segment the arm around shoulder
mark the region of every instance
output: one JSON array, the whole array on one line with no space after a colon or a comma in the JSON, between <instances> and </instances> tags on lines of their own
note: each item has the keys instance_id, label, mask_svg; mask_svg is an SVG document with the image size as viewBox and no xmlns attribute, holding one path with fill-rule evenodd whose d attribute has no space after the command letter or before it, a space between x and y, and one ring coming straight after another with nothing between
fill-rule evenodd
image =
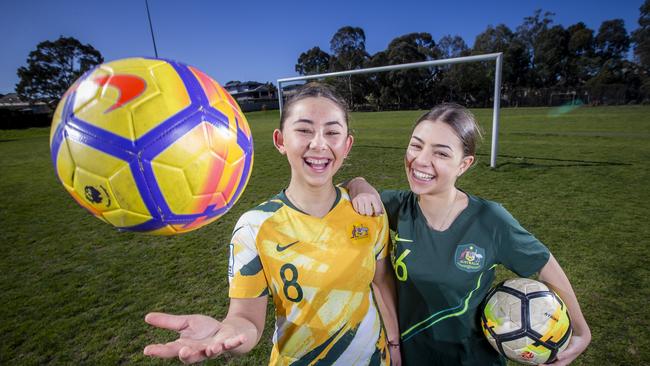
<instances>
[{"instance_id":1,"label":"arm around shoulder","mask_svg":"<svg viewBox=\"0 0 650 366\"><path fill-rule=\"evenodd\" d=\"M362 177L356 177L346 182L344 186L349 192L350 199L354 208L357 213L367 216L377 216L383 214L383 207L380 196L376 189L371 185Z\"/></svg>"}]
</instances>

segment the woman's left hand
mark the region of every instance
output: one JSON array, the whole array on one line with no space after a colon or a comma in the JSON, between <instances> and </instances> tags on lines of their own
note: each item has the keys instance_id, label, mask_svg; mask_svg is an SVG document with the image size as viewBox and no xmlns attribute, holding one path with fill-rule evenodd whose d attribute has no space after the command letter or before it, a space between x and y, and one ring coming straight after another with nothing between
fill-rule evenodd
<instances>
[{"instance_id":1,"label":"woman's left hand","mask_svg":"<svg viewBox=\"0 0 650 366\"><path fill-rule=\"evenodd\" d=\"M576 359L579 355L583 353L589 344L591 340L590 335L586 336L578 335L574 334L571 338L569 344L566 349L558 354L556 360L549 364L544 365L563 366L568 365Z\"/></svg>"}]
</instances>

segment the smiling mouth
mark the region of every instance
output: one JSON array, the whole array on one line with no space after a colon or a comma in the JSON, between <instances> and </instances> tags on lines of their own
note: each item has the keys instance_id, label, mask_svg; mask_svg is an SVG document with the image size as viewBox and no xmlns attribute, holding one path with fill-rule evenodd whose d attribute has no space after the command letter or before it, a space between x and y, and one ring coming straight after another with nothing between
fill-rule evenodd
<instances>
[{"instance_id":1,"label":"smiling mouth","mask_svg":"<svg viewBox=\"0 0 650 366\"><path fill-rule=\"evenodd\" d=\"M434 175L426 173L413 169L411 169L411 174L416 180L424 182L428 182L434 179Z\"/></svg>"},{"instance_id":2,"label":"smiling mouth","mask_svg":"<svg viewBox=\"0 0 650 366\"><path fill-rule=\"evenodd\" d=\"M331 159L323 158L304 158L303 160L307 166L308 165L311 168L317 171L323 171L328 167L331 162Z\"/></svg>"}]
</instances>

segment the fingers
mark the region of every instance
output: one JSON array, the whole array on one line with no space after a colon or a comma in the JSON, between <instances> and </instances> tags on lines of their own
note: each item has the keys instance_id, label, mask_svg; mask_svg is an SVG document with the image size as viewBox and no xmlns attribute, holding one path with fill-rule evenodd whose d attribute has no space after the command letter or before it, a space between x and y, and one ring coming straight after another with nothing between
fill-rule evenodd
<instances>
[{"instance_id":1,"label":"fingers","mask_svg":"<svg viewBox=\"0 0 650 366\"><path fill-rule=\"evenodd\" d=\"M240 346L245 343L246 339L247 338L243 335L238 335L240 336L230 338L225 341L224 344L224 349L226 350L230 350Z\"/></svg>"},{"instance_id":2,"label":"fingers","mask_svg":"<svg viewBox=\"0 0 650 366\"><path fill-rule=\"evenodd\" d=\"M383 205L378 197L367 194L360 194L352 200L352 205L356 212L362 215L369 216L378 216L383 214Z\"/></svg>"},{"instance_id":3,"label":"fingers","mask_svg":"<svg viewBox=\"0 0 650 366\"><path fill-rule=\"evenodd\" d=\"M383 214L384 212L383 205L379 199L376 203L371 203L373 209L374 215L374 216L378 216Z\"/></svg>"},{"instance_id":4,"label":"fingers","mask_svg":"<svg viewBox=\"0 0 650 366\"><path fill-rule=\"evenodd\" d=\"M146 346L144 350L144 355L161 358L174 358L178 356L181 349L183 345L176 342L171 342L166 344L154 344Z\"/></svg>"},{"instance_id":5,"label":"fingers","mask_svg":"<svg viewBox=\"0 0 650 366\"><path fill-rule=\"evenodd\" d=\"M181 348L178 354L179 359L185 364L189 364L199 362L205 360L207 356L204 350L195 349L186 346Z\"/></svg>"},{"instance_id":6,"label":"fingers","mask_svg":"<svg viewBox=\"0 0 650 366\"><path fill-rule=\"evenodd\" d=\"M246 338L243 334L238 336L229 338L224 340L220 340L216 341L213 345L206 347L206 356L210 358L221 354L225 352L236 348L240 346L246 342Z\"/></svg>"},{"instance_id":7,"label":"fingers","mask_svg":"<svg viewBox=\"0 0 650 366\"><path fill-rule=\"evenodd\" d=\"M187 328L188 324L187 316L183 315L176 315L161 313L152 312L145 316L145 322L153 326L160 328L178 331L182 331L183 329Z\"/></svg>"}]
</instances>

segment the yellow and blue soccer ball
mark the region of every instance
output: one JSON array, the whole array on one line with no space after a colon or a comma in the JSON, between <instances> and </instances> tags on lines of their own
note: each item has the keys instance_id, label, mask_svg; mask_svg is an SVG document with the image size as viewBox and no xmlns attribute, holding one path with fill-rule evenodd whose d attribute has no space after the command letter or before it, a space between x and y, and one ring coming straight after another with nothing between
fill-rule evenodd
<instances>
[{"instance_id":1,"label":"yellow and blue soccer ball","mask_svg":"<svg viewBox=\"0 0 650 366\"><path fill-rule=\"evenodd\" d=\"M65 188L79 204L98 218L122 230L168 235L191 231L216 220L230 209L242 194L250 176L253 163L253 140L247 121L235 100L213 79L194 67L168 60L140 58L129 58L102 64L79 78L63 96L54 114L50 137L51 155L56 174Z\"/></svg>"},{"instance_id":2,"label":"yellow and blue soccer ball","mask_svg":"<svg viewBox=\"0 0 650 366\"><path fill-rule=\"evenodd\" d=\"M568 345L572 331L570 319L567 308L559 296L542 283L534 280L523 278L517 278L502 282L491 290L486 297L481 314L481 324L485 335L490 344L500 353L509 359L524 364L537 365L554 361L558 353L565 349Z\"/></svg>"}]
</instances>

